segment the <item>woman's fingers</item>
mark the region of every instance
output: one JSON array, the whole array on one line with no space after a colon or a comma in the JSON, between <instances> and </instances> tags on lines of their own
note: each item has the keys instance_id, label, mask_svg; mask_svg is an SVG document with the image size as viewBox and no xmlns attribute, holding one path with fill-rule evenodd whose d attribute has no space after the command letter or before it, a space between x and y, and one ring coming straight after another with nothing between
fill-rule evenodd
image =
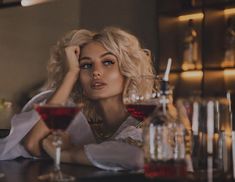
<instances>
[{"instance_id":1,"label":"woman's fingers","mask_svg":"<svg viewBox=\"0 0 235 182\"><path fill-rule=\"evenodd\" d=\"M75 53L78 59L79 59L80 53L80 47L79 46L75 46L74 51L75 49Z\"/></svg>"},{"instance_id":2,"label":"woman's fingers","mask_svg":"<svg viewBox=\"0 0 235 182\"><path fill-rule=\"evenodd\" d=\"M52 134L51 134L46 137L48 138L45 138L42 142L43 147L46 152L52 157L54 156L55 150L55 144L56 142L54 140L55 136ZM60 137L61 141L60 143L61 147L61 150L64 150L70 148L72 145L70 135L68 133L60 131L57 132L57 137ZM57 143L58 145L58 142Z\"/></svg>"},{"instance_id":3,"label":"woman's fingers","mask_svg":"<svg viewBox=\"0 0 235 182\"><path fill-rule=\"evenodd\" d=\"M51 143L53 143L53 136L51 135L50 134L47 138L43 139L42 143L43 149L47 152L50 157L54 158L55 150L55 146Z\"/></svg>"},{"instance_id":4,"label":"woman's fingers","mask_svg":"<svg viewBox=\"0 0 235 182\"><path fill-rule=\"evenodd\" d=\"M80 51L80 47L78 46L69 46L65 48L66 57L69 69L70 70L79 70L79 61Z\"/></svg>"},{"instance_id":5,"label":"woman's fingers","mask_svg":"<svg viewBox=\"0 0 235 182\"><path fill-rule=\"evenodd\" d=\"M66 132L60 132L59 134L61 138L62 143L61 148L62 150L70 148L72 144L71 145L71 140L70 135Z\"/></svg>"},{"instance_id":6,"label":"woman's fingers","mask_svg":"<svg viewBox=\"0 0 235 182\"><path fill-rule=\"evenodd\" d=\"M79 58L80 52L80 47L78 46L69 46L65 48L66 55L70 55L72 53L76 53L74 54L78 57L75 58Z\"/></svg>"}]
</instances>

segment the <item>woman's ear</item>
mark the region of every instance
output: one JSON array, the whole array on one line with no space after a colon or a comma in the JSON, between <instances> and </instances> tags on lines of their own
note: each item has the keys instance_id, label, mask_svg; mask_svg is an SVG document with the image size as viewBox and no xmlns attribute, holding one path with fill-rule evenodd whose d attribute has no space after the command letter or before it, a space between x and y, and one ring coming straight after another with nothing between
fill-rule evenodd
<instances>
[{"instance_id":1,"label":"woman's ear","mask_svg":"<svg viewBox=\"0 0 235 182\"><path fill-rule=\"evenodd\" d=\"M143 49L143 50L147 56L151 57L151 51L147 49Z\"/></svg>"}]
</instances>

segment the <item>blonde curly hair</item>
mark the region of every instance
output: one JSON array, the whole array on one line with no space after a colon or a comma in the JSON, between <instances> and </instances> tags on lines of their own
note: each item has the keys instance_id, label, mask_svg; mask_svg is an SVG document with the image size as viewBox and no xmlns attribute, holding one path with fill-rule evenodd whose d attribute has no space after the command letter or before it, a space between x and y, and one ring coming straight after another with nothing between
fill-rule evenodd
<instances>
[{"instance_id":1,"label":"blonde curly hair","mask_svg":"<svg viewBox=\"0 0 235 182\"><path fill-rule=\"evenodd\" d=\"M65 53L64 49L68 46L75 45L79 46L81 50L87 44L91 42L98 42L103 45L105 49L106 49L112 53L117 57L120 71L124 78L128 79L128 78L140 75L155 75L154 69L152 64L151 51L142 48L138 39L133 35L119 28L113 27L107 27L99 32L95 32L84 29L71 31L65 35L62 39L58 41L56 45L53 47L47 68L48 72L48 80L46 85L46 89L55 89L61 84L66 73L68 69L66 64ZM92 104L88 104L93 101L90 101L82 95L82 90L81 86L78 81L73 90L71 96L75 102L82 100L86 100L86 109L89 115L94 115L89 112L94 112L92 108Z\"/></svg>"}]
</instances>

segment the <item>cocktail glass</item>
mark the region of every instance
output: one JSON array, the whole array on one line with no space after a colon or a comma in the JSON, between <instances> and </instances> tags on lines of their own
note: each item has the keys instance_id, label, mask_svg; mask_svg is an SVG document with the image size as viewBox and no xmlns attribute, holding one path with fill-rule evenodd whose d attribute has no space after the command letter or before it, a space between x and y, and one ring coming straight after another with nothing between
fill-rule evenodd
<instances>
[{"instance_id":1,"label":"cocktail glass","mask_svg":"<svg viewBox=\"0 0 235 182\"><path fill-rule=\"evenodd\" d=\"M47 127L51 130L54 137L53 140L53 145L54 145L56 149L56 153L54 161L54 169L51 173L39 176L40 181L41 180L54 181L61 182L74 181L75 179L74 177L66 174L62 173L60 166L60 161L61 149L62 141L60 136L59 131L65 131L78 112L80 111L80 108L77 106L57 105L55 104L37 104L39 105L35 105L35 110L40 114L41 118L45 123Z\"/></svg>"}]
</instances>

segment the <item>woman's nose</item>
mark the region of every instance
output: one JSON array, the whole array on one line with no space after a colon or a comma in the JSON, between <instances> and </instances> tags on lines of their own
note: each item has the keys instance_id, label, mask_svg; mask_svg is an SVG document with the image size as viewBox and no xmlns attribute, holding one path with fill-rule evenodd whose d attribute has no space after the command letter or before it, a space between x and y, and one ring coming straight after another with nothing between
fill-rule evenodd
<instances>
[{"instance_id":1,"label":"woman's nose","mask_svg":"<svg viewBox=\"0 0 235 182\"><path fill-rule=\"evenodd\" d=\"M97 70L94 70L93 73L93 78L96 79L97 79L101 77L101 72Z\"/></svg>"},{"instance_id":2,"label":"woman's nose","mask_svg":"<svg viewBox=\"0 0 235 182\"><path fill-rule=\"evenodd\" d=\"M93 71L92 69L93 73L92 74L94 79L99 79L103 74L103 72L102 65L98 64L94 64L93 67Z\"/></svg>"}]
</instances>

